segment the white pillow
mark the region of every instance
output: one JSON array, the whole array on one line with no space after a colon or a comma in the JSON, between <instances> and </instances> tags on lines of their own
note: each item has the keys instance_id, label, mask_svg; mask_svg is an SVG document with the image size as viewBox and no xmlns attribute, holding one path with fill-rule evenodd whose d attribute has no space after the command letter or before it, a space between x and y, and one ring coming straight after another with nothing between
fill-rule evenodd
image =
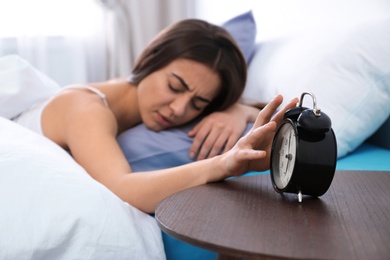
<instances>
[{"instance_id":1,"label":"white pillow","mask_svg":"<svg viewBox=\"0 0 390 260\"><path fill-rule=\"evenodd\" d=\"M310 91L316 96L318 105L331 119L337 140L339 158L352 151L374 132L390 115L390 20L382 20L353 26L327 27L299 34L289 38L258 44L256 52L248 71L248 81L243 96L243 101L248 104L259 102L264 103L268 102L278 93L283 94L286 102L295 96L299 97L303 91ZM312 100L305 96L304 105L312 108Z\"/></svg>"},{"instance_id":2,"label":"white pillow","mask_svg":"<svg viewBox=\"0 0 390 260\"><path fill-rule=\"evenodd\" d=\"M0 231L0 259L166 259L162 241L161 232L156 223L154 218L123 202L109 190L93 179L62 149L48 139L20 126L13 122L0 117Z\"/></svg>"},{"instance_id":3,"label":"white pillow","mask_svg":"<svg viewBox=\"0 0 390 260\"><path fill-rule=\"evenodd\" d=\"M8 55L0 58L0 116L2 116L10 119L16 116L38 102L51 96L61 87L58 84L39 71L32 67L28 62L16 55Z\"/></svg>"}]
</instances>

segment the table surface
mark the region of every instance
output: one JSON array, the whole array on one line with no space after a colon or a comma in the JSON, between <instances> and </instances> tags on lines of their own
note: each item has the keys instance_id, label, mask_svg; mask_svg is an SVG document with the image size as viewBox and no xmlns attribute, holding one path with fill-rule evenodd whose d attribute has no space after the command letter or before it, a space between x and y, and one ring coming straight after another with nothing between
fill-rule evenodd
<instances>
[{"instance_id":1,"label":"table surface","mask_svg":"<svg viewBox=\"0 0 390 260\"><path fill-rule=\"evenodd\" d=\"M269 174L231 179L220 182L208 184L185 190L169 197L160 203L156 210L156 219L161 229L176 238L202 248L214 251L222 255L234 257L246 257L260 259L284 258L293 259L390 259L390 172L368 171L337 171L329 190L319 198L303 196L303 201L299 204L296 194L279 194L274 191Z\"/></svg>"}]
</instances>

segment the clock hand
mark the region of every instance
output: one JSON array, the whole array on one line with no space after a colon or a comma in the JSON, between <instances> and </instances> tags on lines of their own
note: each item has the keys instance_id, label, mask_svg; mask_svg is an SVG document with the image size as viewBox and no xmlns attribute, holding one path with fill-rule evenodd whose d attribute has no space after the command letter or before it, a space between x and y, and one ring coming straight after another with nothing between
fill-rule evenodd
<instances>
[{"instance_id":1,"label":"clock hand","mask_svg":"<svg viewBox=\"0 0 390 260\"><path fill-rule=\"evenodd\" d=\"M286 166L285 174L287 174L287 172L290 162L292 159L292 154L290 153L291 141L291 130L289 133L288 144L287 155L286 153L285 158L289 159L288 160Z\"/></svg>"},{"instance_id":2,"label":"clock hand","mask_svg":"<svg viewBox=\"0 0 390 260\"><path fill-rule=\"evenodd\" d=\"M289 133L288 149L288 153L290 154L290 150L291 138L291 130Z\"/></svg>"},{"instance_id":3,"label":"clock hand","mask_svg":"<svg viewBox=\"0 0 390 260\"><path fill-rule=\"evenodd\" d=\"M292 160L292 154L290 153L288 154L286 154L285 157L286 158L288 159L286 166L285 174L286 174L291 160Z\"/></svg>"},{"instance_id":4,"label":"clock hand","mask_svg":"<svg viewBox=\"0 0 390 260\"><path fill-rule=\"evenodd\" d=\"M286 157L288 160L286 165L286 169L285 170L284 175L286 175L289 167L290 160L287 158L289 158L287 154Z\"/></svg>"}]
</instances>

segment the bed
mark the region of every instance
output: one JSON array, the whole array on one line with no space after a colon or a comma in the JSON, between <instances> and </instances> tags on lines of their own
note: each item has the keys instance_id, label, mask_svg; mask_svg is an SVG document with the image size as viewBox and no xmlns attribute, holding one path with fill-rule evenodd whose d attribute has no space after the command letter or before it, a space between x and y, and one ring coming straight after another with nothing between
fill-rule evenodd
<instances>
[{"instance_id":1,"label":"bed","mask_svg":"<svg viewBox=\"0 0 390 260\"><path fill-rule=\"evenodd\" d=\"M17 69L26 77L26 70L31 72L29 80L25 81L9 76L0 62L0 104L0 209L0 259L200 259L215 259L216 254L181 242L161 232L152 216L141 212L118 198L102 185L91 178L66 152L50 141L8 120L22 108L15 106L15 94L9 91L19 85L18 93L31 93L32 82L37 82L36 88L43 84L51 86L34 98L33 102L52 94L59 86L25 64ZM243 49L248 62L248 82L241 101L250 105L258 102L265 103L278 93L282 93L287 100L306 91L311 91L316 95L319 107L331 117L338 144L337 170L373 170L390 171L390 49L390 20L382 20L334 30L329 32L329 28L304 33L292 38L277 39L265 42L254 42L254 20L248 13L231 23L230 28ZM157 169L178 165L192 161L187 155L191 141L186 134L194 123L182 127L156 133L148 130L142 124L123 133L117 138L134 171ZM266 172L250 172L245 175L270 174ZM249 31L240 30L240 26L253 29ZM246 32L240 36L237 32Z\"/></svg>"},{"instance_id":2,"label":"bed","mask_svg":"<svg viewBox=\"0 0 390 260\"><path fill-rule=\"evenodd\" d=\"M242 24L236 26L231 32L239 41L241 48L245 48L248 65L248 81L241 101L246 104L267 103L275 94L282 93L287 101L307 90L315 94L320 108L330 116L337 139L338 151L337 170L369 170L390 171L390 48L390 19L380 19L335 27L328 25L312 30L303 31L298 34L261 42L252 42L256 33L254 21L249 17L252 13L246 13L237 21ZM118 139L130 163L135 170L149 170L175 166L193 161L188 157L187 151L192 141L185 134L193 127L193 123L178 129L156 133L148 131L142 124L124 133ZM192 246L163 233L164 246L167 258L172 260L187 259L216 259L216 253ZM250 172L244 175L269 174L269 170L265 172ZM241 33L240 27L246 28L245 33ZM313 106L309 101L306 106Z\"/></svg>"}]
</instances>

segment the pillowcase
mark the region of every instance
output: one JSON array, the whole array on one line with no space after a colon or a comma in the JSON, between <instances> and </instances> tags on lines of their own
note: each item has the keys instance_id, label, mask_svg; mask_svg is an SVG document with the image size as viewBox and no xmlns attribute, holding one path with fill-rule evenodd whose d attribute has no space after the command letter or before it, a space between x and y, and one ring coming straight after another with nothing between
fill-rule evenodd
<instances>
[{"instance_id":1,"label":"pillowcase","mask_svg":"<svg viewBox=\"0 0 390 260\"><path fill-rule=\"evenodd\" d=\"M246 60L247 64L249 64L254 54L255 50L255 43L257 31L256 24L253 15L252 10L247 12L239 15L223 23L221 26L229 32L236 41L243 53Z\"/></svg>"},{"instance_id":2,"label":"pillowcase","mask_svg":"<svg viewBox=\"0 0 390 260\"><path fill-rule=\"evenodd\" d=\"M311 91L316 97L318 107L331 118L337 141L339 158L352 151L377 130L380 125L390 116L390 20L380 20L351 25L332 27L324 27L298 34L291 37L257 44L256 53L248 69L248 81L242 97L245 103L267 103L278 93L284 94L285 99L284 104L293 97L300 96L303 91ZM304 99L304 106L312 107L312 101L309 97Z\"/></svg>"},{"instance_id":3,"label":"pillowcase","mask_svg":"<svg viewBox=\"0 0 390 260\"><path fill-rule=\"evenodd\" d=\"M195 122L194 122L184 126L156 132L148 129L144 124L140 124L125 131L118 136L117 140L131 167L134 172L148 171L173 167L189 163L195 161L189 157L189 149L192 144L192 138L187 137L187 133L195 126Z\"/></svg>"},{"instance_id":4,"label":"pillowcase","mask_svg":"<svg viewBox=\"0 0 390 260\"><path fill-rule=\"evenodd\" d=\"M59 85L42 73L33 67L26 61L16 55L8 55L0 58L0 80L1 84L0 91L0 116L10 119L16 116L38 102L52 96L60 87Z\"/></svg>"},{"instance_id":5,"label":"pillowcase","mask_svg":"<svg viewBox=\"0 0 390 260\"><path fill-rule=\"evenodd\" d=\"M0 259L146 259L166 259L162 241L161 232L154 219L150 216L122 201L104 186L90 177L81 166L76 163L67 152L48 139L29 130L9 120L0 117L0 206L1 210L0 219Z\"/></svg>"},{"instance_id":6,"label":"pillowcase","mask_svg":"<svg viewBox=\"0 0 390 260\"><path fill-rule=\"evenodd\" d=\"M187 134L199 121L196 120L183 126L157 132L149 130L144 124L140 124L132 128L127 130L118 136L118 142L134 172L148 171L173 167L193 162L195 160L189 157L189 150L192 144L193 139L188 137ZM250 130L253 124L249 123L244 133Z\"/></svg>"}]
</instances>

